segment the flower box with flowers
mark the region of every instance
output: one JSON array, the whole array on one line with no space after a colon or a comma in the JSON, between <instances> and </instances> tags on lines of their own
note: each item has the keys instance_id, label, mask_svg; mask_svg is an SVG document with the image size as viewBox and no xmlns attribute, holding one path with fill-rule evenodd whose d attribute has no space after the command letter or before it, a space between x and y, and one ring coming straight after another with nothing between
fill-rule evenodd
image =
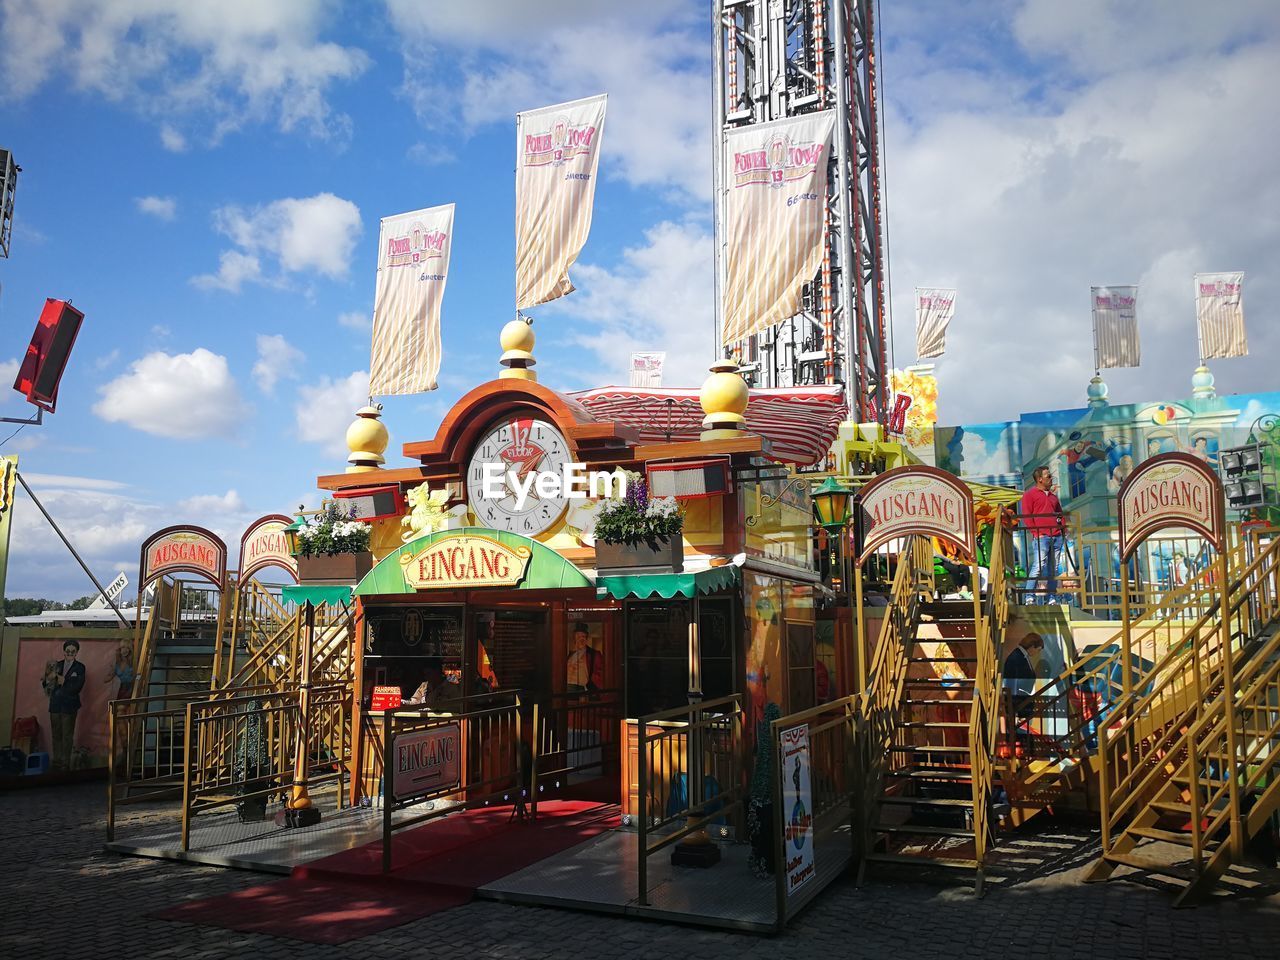
<instances>
[{"instance_id":1,"label":"flower box with flowers","mask_svg":"<svg viewBox=\"0 0 1280 960\"><path fill-rule=\"evenodd\" d=\"M353 513L345 513L334 503L328 503L321 512L310 517L297 531L297 553L299 580L306 583L335 583L354 584L372 569L373 561L369 547L371 530L367 523L352 519Z\"/></svg>"},{"instance_id":2,"label":"flower box with flowers","mask_svg":"<svg viewBox=\"0 0 1280 960\"><path fill-rule=\"evenodd\" d=\"M596 569L602 571L650 571L662 569L678 572L683 571L683 513L674 498L650 499L644 479L635 479L628 483L626 495L623 499L604 502L594 523Z\"/></svg>"}]
</instances>

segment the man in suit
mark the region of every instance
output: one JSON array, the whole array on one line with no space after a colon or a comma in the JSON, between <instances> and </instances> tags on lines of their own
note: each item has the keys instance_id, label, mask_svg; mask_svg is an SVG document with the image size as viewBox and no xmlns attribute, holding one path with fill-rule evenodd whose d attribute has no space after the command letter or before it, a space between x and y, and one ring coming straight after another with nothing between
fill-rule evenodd
<instances>
[{"instance_id":1,"label":"man in suit","mask_svg":"<svg viewBox=\"0 0 1280 960\"><path fill-rule=\"evenodd\" d=\"M75 640L67 640L63 647L63 660L58 663L48 688L52 749L52 770L64 771L69 769L77 714L81 706L80 694L86 679L85 665L77 660L80 644Z\"/></svg>"}]
</instances>

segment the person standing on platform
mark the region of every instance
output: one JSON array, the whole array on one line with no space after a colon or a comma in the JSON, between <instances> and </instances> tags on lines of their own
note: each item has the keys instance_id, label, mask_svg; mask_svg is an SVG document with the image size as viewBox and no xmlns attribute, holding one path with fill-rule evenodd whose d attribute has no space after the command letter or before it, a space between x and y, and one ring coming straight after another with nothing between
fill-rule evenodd
<instances>
[{"instance_id":1,"label":"person standing on platform","mask_svg":"<svg viewBox=\"0 0 1280 960\"><path fill-rule=\"evenodd\" d=\"M1023 495L1020 506L1021 524L1030 536L1031 559L1028 578L1024 585L1024 604L1033 605L1041 602L1055 604L1065 600L1057 594L1059 565L1065 548L1065 516L1048 466L1039 466L1032 472L1033 484ZM1038 597L1038 584L1044 582L1043 601Z\"/></svg>"},{"instance_id":2,"label":"person standing on platform","mask_svg":"<svg viewBox=\"0 0 1280 960\"><path fill-rule=\"evenodd\" d=\"M80 644L74 640L68 640L63 646L63 660L58 662L45 687L48 694L52 745L52 770L57 771L70 770L70 760L73 747L76 718L81 705L80 693L84 686L86 678L85 666L77 660Z\"/></svg>"}]
</instances>

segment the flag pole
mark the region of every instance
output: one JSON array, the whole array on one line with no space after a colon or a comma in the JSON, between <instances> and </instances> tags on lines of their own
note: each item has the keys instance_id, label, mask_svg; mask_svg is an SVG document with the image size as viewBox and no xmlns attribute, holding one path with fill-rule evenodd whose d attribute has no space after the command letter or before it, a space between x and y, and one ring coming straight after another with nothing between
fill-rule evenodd
<instances>
[{"instance_id":1,"label":"flag pole","mask_svg":"<svg viewBox=\"0 0 1280 960\"><path fill-rule=\"evenodd\" d=\"M1098 343L1098 334L1096 308L1096 287L1091 287L1090 301L1092 329L1093 335L1093 346L1095 361L1095 376L1100 376L1100 353Z\"/></svg>"}]
</instances>

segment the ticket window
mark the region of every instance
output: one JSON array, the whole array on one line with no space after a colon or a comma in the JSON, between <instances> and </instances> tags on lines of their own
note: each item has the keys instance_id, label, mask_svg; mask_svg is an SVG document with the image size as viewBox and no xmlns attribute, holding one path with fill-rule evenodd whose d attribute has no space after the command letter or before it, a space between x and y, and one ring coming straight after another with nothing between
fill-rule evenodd
<instances>
[{"instance_id":1,"label":"ticket window","mask_svg":"<svg viewBox=\"0 0 1280 960\"><path fill-rule=\"evenodd\" d=\"M463 632L464 612L462 607L440 607L414 605L398 607L370 607L365 616L368 633L368 647L365 654L363 698L367 705L373 686L398 685L407 700L427 677L429 665L439 661L447 682L460 683L463 673Z\"/></svg>"}]
</instances>

